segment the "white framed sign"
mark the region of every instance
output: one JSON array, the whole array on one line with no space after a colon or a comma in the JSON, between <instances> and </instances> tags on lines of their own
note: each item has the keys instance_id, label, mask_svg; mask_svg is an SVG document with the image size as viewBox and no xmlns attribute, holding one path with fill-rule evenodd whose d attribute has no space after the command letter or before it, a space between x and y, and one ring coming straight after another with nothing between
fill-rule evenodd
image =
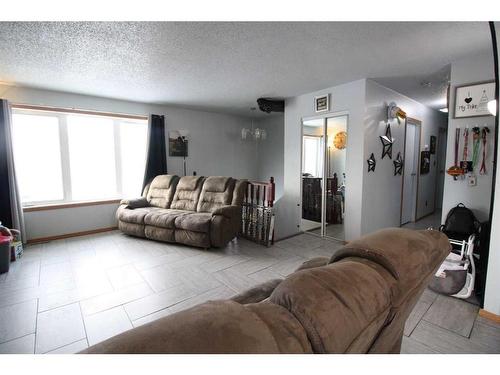
<instances>
[{"instance_id":1,"label":"white framed sign","mask_svg":"<svg viewBox=\"0 0 500 375\"><path fill-rule=\"evenodd\" d=\"M330 105L329 94L325 94L327 95L316 96L314 99L314 108L316 113L327 112L330 110Z\"/></svg>"},{"instance_id":2,"label":"white framed sign","mask_svg":"<svg viewBox=\"0 0 500 375\"><path fill-rule=\"evenodd\" d=\"M455 101L454 118L464 118L482 116L490 116L491 114L488 110L488 102L495 99L495 82L484 82L480 83L472 84L456 87L455 92Z\"/></svg>"}]
</instances>

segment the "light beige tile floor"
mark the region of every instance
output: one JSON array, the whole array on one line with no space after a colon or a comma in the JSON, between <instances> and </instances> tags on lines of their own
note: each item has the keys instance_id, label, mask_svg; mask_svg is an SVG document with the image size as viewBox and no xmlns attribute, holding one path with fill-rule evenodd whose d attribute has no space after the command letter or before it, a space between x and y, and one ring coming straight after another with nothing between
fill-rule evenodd
<instances>
[{"instance_id":1,"label":"light beige tile floor","mask_svg":"<svg viewBox=\"0 0 500 375\"><path fill-rule=\"evenodd\" d=\"M331 256L342 244L305 234L278 242L272 247L266 248L242 239L233 242L223 249L204 250L128 237L118 232L110 232L104 234L67 239L27 247L23 258L12 264L11 270L0 278L0 353L74 353L116 334L209 300L225 298L264 281L287 276L306 260L316 256ZM459 319L465 323L447 321L442 311L467 303L425 292L408 321L402 351L406 353L463 352L500 352L500 326L477 317L477 308L467 306L460 310Z\"/></svg>"}]
</instances>

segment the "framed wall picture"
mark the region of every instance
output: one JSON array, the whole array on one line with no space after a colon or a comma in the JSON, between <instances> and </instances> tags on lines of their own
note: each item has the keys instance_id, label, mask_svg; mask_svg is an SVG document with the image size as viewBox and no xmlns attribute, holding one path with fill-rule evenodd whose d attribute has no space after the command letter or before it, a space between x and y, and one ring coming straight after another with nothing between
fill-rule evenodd
<instances>
[{"instance_id":1,"label":"framed wall picture","mask_svg":"<svg viewBox=\"0 0 500 375\"><path fill-rule=\"evenodd\" d=\"M420 173L421 175L428 174L430 170L430 151L421 151L420 166Z\"/></svg>"},{"instance_id":2,"label":"framed wall picture","mask_svg":"<svg viewBox=\"0 0 500 375\"><path fill-rule=\"evenodd\" d=\"M436 152L436 136L432 136L431 134L430 139L430 154L435 154Z\"/></svg>"},{"instance_id":3,"label":"framed wall picture","mask_svg":"<svg viewBox=\"0 0 500 375\"><path fill-rule=\"evenodd\" d=\"M494 82L490 82L485 82L460 86L455 88L455 99L454 118L463 118L483 116L491 116L491 114L488 110L488 102L496 98L494 93L495 87Z\"/></svg>"},{"instance_id":4,"label":"framed wall picture","mask_svg":"<svg viewBox=\"0 0 500 375\"><path fill-rule=\"evenodd\" d=\"M327 95L317 96L314 99L314 108L316 113L327 112L330 110L330 101L329 94L325 94Z\"/></svg>"},{"instance_id":5,"label":"framed wall picture","mask_svg":"<svg viewBox=\"0 0 500 375\"><path fill-rule=\"evenodd\" d=\"M188 157L188 141L186 138L179 135L179 131L174 130L169 132L169 156L174 157Z\"/></svg>"}]
</instances>

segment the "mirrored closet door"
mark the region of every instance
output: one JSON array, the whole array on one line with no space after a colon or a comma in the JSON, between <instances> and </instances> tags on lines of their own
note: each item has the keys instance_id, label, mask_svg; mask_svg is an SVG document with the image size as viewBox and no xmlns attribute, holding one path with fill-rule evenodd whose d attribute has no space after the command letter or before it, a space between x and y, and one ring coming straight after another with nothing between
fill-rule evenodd
<instances>
[{"instance_id":1,"label":"mirrored closet door","mask_svg":"<svg viewBox=\"0 0 500 375\"><path fill-rule=\"evenodd\" d=\"M304 119L302 123L302 158L301 175L302 207L301 230L321 236L326 236L341 240L345 239L344 231L345 211L346 173L347 115L340 116L308 119Z\"/></svg>"}]
</instances>

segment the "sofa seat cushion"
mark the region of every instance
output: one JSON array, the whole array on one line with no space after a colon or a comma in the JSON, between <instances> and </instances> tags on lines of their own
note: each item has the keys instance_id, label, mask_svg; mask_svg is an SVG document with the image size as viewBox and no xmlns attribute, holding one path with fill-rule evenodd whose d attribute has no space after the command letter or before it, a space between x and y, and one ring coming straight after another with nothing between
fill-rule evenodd
<instances>
[{"instance_id":1,"label":"sofa seat cushion","mask_svg":"<svg viewBox=\"0 0 500 375\"><path fill-rule=\"evenodd\" d=\"M141 237L145 237L145 226L141 224L129 223L121 221L118 221L118 228L124 233L132 236Z\"/></svg>"},{"instance_id":2,"label":"sofa seat cushion","mask_svg":"<svg viewBox=\"0 0 500 375\"><path fill-rule=\"evenodd\" d=\"M197 232L189 230L180 229L176 228L174 231L175 242L186 245L191 246L208 249L210 246L210 233Z\"/></svg>"},{"instance_id":3,"label":"sofa seat cushion","mask_svg":"<svg viewBox=\"0 0 500 375\"><path fill-rule=\"evenodd\" d=\"M173 209L159 209L146 214L144 220L144 224L162 228L175 229L175 219L180 216L192 213L192 211L179 210Z\"/></svg>"},{"instance_id":4,"label":"sofa seat cushion","mask_svg":"<svg viewBox=\"0 0 500 375\"><path fill-rule=\"evenodd\" d=\"M124 222L138 224L144 224L144 220L146 215L155 211L159 210L159 208L153 207L142 207L144 208L131 209L125 208L121 210L118 215L119 220Z\"/></svg>"},{"instance_id":5,"label":"sofa seat cushion","mask_svg":"<svg viewBox=\"0 0 500 375\"><path fill-rule=\"evenodd\" d=\"M195 232L208 233L210 232L210 226L212 219L212 213L191 213L187 215L181 215L175 218L175 227L178 229L182 229L191 231Z\"/></svg>"},{"instance_id":6,"label":"sofa seat cushion","mask_svg":"<svg viewBox=\"0 0 500 375\"><path fill-rule=\"evenodd\" d=\"M174 233L175 231L174 229L157 227L155 226L145 225L144 231L145 237L146 237L153 240L167 242L175 242L175 237Z\"/></svg>"}]
</instances>

